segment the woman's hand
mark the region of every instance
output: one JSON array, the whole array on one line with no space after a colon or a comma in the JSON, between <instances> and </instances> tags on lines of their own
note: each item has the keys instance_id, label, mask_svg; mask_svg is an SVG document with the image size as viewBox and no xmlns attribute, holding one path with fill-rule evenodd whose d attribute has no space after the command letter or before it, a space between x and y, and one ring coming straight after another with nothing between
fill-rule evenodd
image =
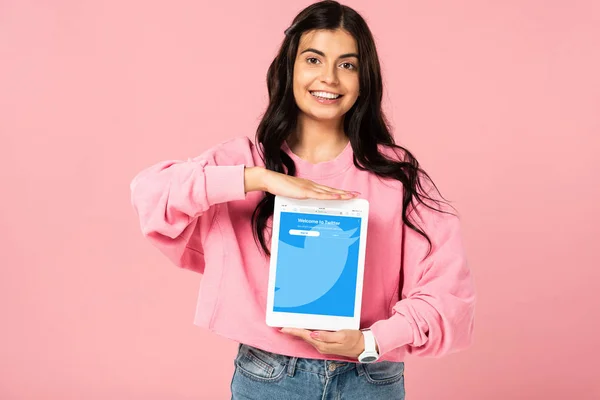
<instances>
[{"instance_id":1,"label":"woman's hand","mask_svg":"<svg viewBox=\"0 0 600 400\"><path fill-rule=\"evenodd\" d=\"M245 191L259 190L266 191L273 194L298 199L350 199L355 197L361 193L332 188L327 186L318 184L310 180L291 176L281 173L276 172L260 167L251 167L245 169Z\"/></svg>"},{"instance_id":2,"label":"woman's hand","mask_svg":"<svg viewBox=\"0 0 600 400\"><path fill-rule=\"evenodd\" d=\"M315 347L320 354L332 354L357 359L360 354L364 351L364 338L363 333L359 330L352 330L346 329L333 332L327 331L312 331L304 329L292 328L283 328L279 330L284 333L299 337Z\"/></svg>"}]
</instances>

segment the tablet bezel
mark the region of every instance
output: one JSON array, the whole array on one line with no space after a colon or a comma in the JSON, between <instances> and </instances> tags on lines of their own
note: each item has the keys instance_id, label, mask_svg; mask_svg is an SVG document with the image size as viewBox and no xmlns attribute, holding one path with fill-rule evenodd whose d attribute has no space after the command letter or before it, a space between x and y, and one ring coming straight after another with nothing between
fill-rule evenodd
<instances>
[{"instance_id":1,"label":"tablet bezel","mask_svg":"<svg viewBox=\"0 0 600 400\"><path fill-rule=\"evenodd\" d=\"M368 223L369 203L366 199L330 200L304 199L296 199L280 196L275 196L275 201L273 217L273 224L271 242L271 255L269 269L269 279L267 292L266 319L266 325L273 327L289 327L319 330L328 330L332 331L344 329L359 329L364 278L364 270ZM332 208L343 211L357 210L361 215L352 215L361 219L361 224L357 272L357 280L355 298L354 317L292 313L273 311L279 235L280 231L280 219L282 208L305 207ZM337 215L328 213L322 215Z\"/></svg>"}]
</instances>

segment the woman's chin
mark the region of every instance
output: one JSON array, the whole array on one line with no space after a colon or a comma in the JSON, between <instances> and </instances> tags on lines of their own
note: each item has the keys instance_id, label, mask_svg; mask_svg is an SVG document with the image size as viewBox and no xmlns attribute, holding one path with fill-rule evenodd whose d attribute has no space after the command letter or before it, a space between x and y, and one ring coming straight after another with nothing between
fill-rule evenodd
<instances>
[{"instance_id":1,"label":"woman's chin","mask_svg":"<svg viewBox=\"0 0 600 400\"><path fill-rule=\"evenodd\" d=\"M304 113L307 117L311 119L325 122L326 121L334 121L339 119L343 117L343 114L340 114L340 112L335 112L319 110L311 110L307 113Z\"/></svg>"}]
</instances>

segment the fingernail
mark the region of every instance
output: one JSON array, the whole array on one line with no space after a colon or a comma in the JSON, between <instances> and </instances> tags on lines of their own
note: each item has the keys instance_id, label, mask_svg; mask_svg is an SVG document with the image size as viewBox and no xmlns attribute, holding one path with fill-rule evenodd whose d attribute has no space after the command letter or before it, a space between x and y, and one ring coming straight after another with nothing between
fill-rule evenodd
<instances>
[{"instance_id":1,"label":"fingernail","mask_svg":"<svg viewBox=\"0 0 600 400\"><path fill-rule=\"evenodd\" d=\"M319 333L314 331L310 333L310 336L313 338L317 338L319 335Z\"/></svg>"}]
</instances>

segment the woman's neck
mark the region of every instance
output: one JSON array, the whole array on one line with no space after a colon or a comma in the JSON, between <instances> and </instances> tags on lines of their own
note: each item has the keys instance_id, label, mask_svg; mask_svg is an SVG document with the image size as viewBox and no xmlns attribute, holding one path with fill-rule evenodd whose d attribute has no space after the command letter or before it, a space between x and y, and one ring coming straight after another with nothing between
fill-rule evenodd
<instances>
[{"instance_id":1,"label":"woman's neck","mask_svg":"<svg viewBox=\"0 0 600 400\"><path fill-rule=\"evenodd\" d=\"M291 134L287 141L289 147L295 154L309 162L316 163L327 161L333 159L342 152L348 143L348 139L343 129L343 119L335 121L321 121L299 116L296 127L296 131Z\"/></svg>"}]
</instances>

